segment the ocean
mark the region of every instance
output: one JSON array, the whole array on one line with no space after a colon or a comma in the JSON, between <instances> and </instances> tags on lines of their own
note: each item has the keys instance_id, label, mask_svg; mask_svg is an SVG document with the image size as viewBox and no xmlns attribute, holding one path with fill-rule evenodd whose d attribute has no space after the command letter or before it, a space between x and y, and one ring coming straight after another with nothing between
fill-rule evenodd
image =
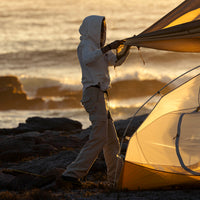
<instances>
[{"instance_id":1,"label":"ocean","mask_svg":"<svg viewBox=\"0 0 200 200\"><path fill-rule=\"evenodd\" d=\"M30 98L34 97L39 88L58 86L70 90L79 90L82 88L81 83L81 72L76 53L76 49L79 42L79 34L78 29L84 17L94 14L106 16L107 28L107 43L117 39L122 39L136 35L143 31L181 3L183 0L170 0L166 1L162 0L93 0L78 0L74 1L70 0L1 0L0 5L0 76L9 75L16 76L23 85L23 88ZM200 58L199 54L191 53L180 53L161 51L142 48L139 50L133 47L127 60L122 66L115 69L110 68L111 79L113 83L130 80L144 81L145 80L157 80L166 83L186 71L200 64ZM23 123L29 117L35 116L48 117L68 117L80 121L86 129L90 124L87 114L83 108L73 108L69 109L35 110L9 110L0 112L0 128L9 128L16 127L19 123ZM133 115L136 109L145 102L149 95L143 94L130 98L126 97L119 99L114 99L110 101L110 107L112 108L114 120L120 119L124 119Z\"/></svg>"}]
</instances>

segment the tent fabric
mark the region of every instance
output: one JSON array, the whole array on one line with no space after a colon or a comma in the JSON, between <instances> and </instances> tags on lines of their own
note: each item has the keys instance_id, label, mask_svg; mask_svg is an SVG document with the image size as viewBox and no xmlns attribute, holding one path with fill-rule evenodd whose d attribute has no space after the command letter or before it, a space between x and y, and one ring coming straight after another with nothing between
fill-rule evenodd
<instances>
[{"instance_id":1,"label":"tent fabric","mask_svg":"<svg viewBox=\"0 0 200 200\"><path fill-rule=\"evenodd\" d=\"M139 190L160 189L171 189L171 186L182 187L193 185L193 189L196 185L196 187L200 186L200 176L188 175L183 174L179 173L169 173L165 171L159 171L152 168L149 168L145 166L127 162L125 162L122 175L121 177L120 184L117 186L120 188L125 188L131 190Z\"/></svg>"},{"instance_id":2,"label":"tent fabric","mask_svg":"<svg viewBox=\"0 0 200 200\"><path fill-rule=\"evenodd\" d=\"M172 177L172 174L190 176L190 182L197 179L200 180L200 136L200 114L199 110L200 102L200 74L199 74L188 81L170 92L161 98L160 100L146 119L130 139L127 150L125 160L125 166L123 170L123 177L120 184L123 188L130 184L134 183L135 187L141 188L145 181L146 187L152 188L152 181L145 180L146 174L143 180L138 181L134 178L127 183L128 180L126 176L127 173L132 174L129 176L136 176L142 178L146 172L150 178L149 169L153 174L153 170L157 175L159 172L161 180L152 180L155 182L155 186L161 181L163 186L176 184L180 184L177 182L170 181L169 177L161 178L163 174L167 174ZM136 168L143 170L142 174L135 173ZM181 184L188 184L188 182L181 181ZM158 176L154 174L151 179ZM129 189L133 189L131 185Z\"/></svg>"},{"instance_id":3,"label":"tent fabric","mask_svg":"<svg viewBox=\"0 0 200 200\"><path fill-rule=\"evenodd\" d=\"M199 99L200 75L199 75L174 90L163 97L158 103L130 140L126 155L126 161L140 163L158 165L180 166L180 163L177 157L176 153L175 142L175 138L177 134L178 123L181 113L188 113L184 117L184 123L181 125L187 127L182 129L182 134L186 134L189 144L186 145L192 144L192 146L196 145L195 142L198 144L197 153L198 156L194 161L190 158L188 161L187 165L191 165L197 163L195 162L200 161L200 144L199 146L200 138L200 125L197 120L200 120L200 112L194 112L199 106ZM169 151L172 151L172 156L169 160ZM185 156L191 155L189 149ZM194 127L195 129L193 132L197 135L192 135L192 131ZM189 139L190 136L193 137L194 145L191 139ZM189 136L187 136L187 132L191 132ZM132 152L138 152L133 154ZM187 124L190 122L192 124Z\"/></svg>"},{"instance_id":4,"label":"tent fabric","mask_svg":"<svg viewBox=\"0 0 200 200\"><path fill-rule=\"evenodd\" d=\"M183 24L188 22L193 21L200 19L200 1L198 0L187 0L185 1L177 7L162 18L144 31L139 35L141 35L145 33L156 31L160 29L171 27L176 25ZM183 17L184 15L184 19ZM179 22L178 20L179 18ZM191 17L188 17L189 16ZM177 23L174 23L175 22Z\"/></svg>"},{"instance_id":5,"label":"tent fabric","mask_svg":"<svg viewBox=\"0 0 200 200\"><path fill-rule=\"evenodd\" d=\"M193 78L184 84L183 84L177 88L166 95L162 97L153 110L148 117L139 128L138 131L145 128L148 125L154 121L162 116L172 112L179 111L184 111L188 110L189 113L193 109L196 109L199 105L199 99L200 79L200 75L197 75L197 76Z\"/></svg>"},{"instance_id":6,"label":"tent fabric","mask_svg":"<svg viewBox=\"0 0 200 200\"><path fill-rule=\"evenodd\" d=\"M163 29L153 32L142 34L138 36L136 36L126 40L126 44L128 45L132 45L140 47L152 48L156 49L172 51L185 52L200 52L200 20L196 20L198 21L195 21L179 25L165 29Z\"/></svg>"},{"instance_id":7,"label":"tent fabric","mask_svg":"<svg viewBox=\"0 0 200 200\"><path fill-rule=\"evenodd\" d=\"M131 190L144 189L154 189L179 185L200 185L200 122L200 73L197 73L196 76L187 81L162 97L149 115L129 140L128 148L126 153L124 166L121 174L121 178L119 184L119 188L126 188ZM137 36L125 39L125 43L117 51L118 55L129 46L145 47L163 50L185 52L200 52L200 0L187 0L150 27Z\"/></svg>"},{"instance_id":8,"label":"tent fabric","mask_svg":"<svg viewBox=\"0 0 200 200\"><path fill-rule=\"evenodd\" d=\"M124 48L127 46L133 46L151 48L162 50L182 52L200 52L200 0L186 0L180 5L154 24L138 35L130 38L125 39ZM119 54L123 50L122 46L117 52Z\"/></svg>"},{"instance_id":9,"label":"tent fabric","mask_svg":"<svg viewBox=\"0 0 200 200\"><path fill-rule=\"evenodd\" d=\"M200 119L200 113L196 112L184 115L183 120L181 127L180 135L181 136L177 137L177 130L179 126L179 122L182 113L171 113L163 116L153 122L148 126L140 131L137 131L131 139L129 145L126 156L126 161L134 163L141 163L153 167L158 170L163 170L164 166L164 171L179 173L179 168L183 166L182 162L184 163L185 169L182 173L187 174L194 174L200 171L200 167L196 167L199 162L200 164L200 146L199 148L200 140L200 135L199 137L200 127L199 123ZM178 167L176 172L174 167L172 171L171 170L171 166ZM191 170L192 171L187 170L186 171L186 167ZM179 142L176 144L177 140Z\"/></svg>"}]
</instances>

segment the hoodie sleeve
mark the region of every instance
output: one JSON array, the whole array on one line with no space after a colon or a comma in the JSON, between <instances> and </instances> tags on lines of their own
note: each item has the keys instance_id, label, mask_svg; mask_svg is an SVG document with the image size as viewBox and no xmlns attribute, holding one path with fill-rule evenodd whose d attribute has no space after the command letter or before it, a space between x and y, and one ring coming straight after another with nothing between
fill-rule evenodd
<instances>
[{"instance_id":1,"label":"hoodie sleeve","mask_svg":"<svg viewBox=\"0 0 200 200\"><path fill-rule=\"evenodd\" d=\"M129 51L128 51L119 59L117 59L117 57L112 51L108 51L110 52L106 53L106 55L109 66L120 66L126 59L129 54Z\"/></svg>"},{"instance_id":2,"label":"hoodie sleeve","mask_svg":"<svg viewBox=\"0 0 200 200\"><path fill-rule=\"evenodd\" d=\"M116 61L115 66L119 66L124 63L129 54L129 51L127 51L121 58Z\"/></svg>"},{"instance_id":3,"label":"hoodie sleeve","mask_svg":"<svg viewBox=\"0 0 200 200\"><path fill-rule=\"evenodd\" d=\"M115 54L111 51L110 51L105 54L105 55L107 59L107 61L109 66L114 66L117 61L117 58Z\"/></svg>"},{"instance_id":4,"label":"hoodie sleeve","mask_svg":"<svg viewBox=\"0 0 200 200\"><path fill-rule=\"evenodd\" d=\"M89 64L95 61L103 55L102 51L100 50L102 49L97 49L93 47L95 46L93 46L85 43L81 45L82 59L83 63L88 64Z\"/></svg>"}]
</instances>

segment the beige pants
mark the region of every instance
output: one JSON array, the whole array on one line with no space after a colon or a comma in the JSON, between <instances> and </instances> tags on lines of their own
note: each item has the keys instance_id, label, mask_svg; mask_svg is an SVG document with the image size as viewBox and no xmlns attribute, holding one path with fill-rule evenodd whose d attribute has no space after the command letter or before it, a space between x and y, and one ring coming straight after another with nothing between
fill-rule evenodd
<instances>
[{"instance_id":1,"label":"beige pants","mask_svg":"<svg viewBox=\"0 0 200 200\"><path fill-rule=\"evenodd\" d=\"M122 164L121 160L116 157L119 152L120 145L119 141L113 122L112 117L108 118L108 112L106 108L106 101L104 97L104 93L98 88L94 87L91 87L86 89L83 95L82 103L86 110L89 114L90 121L92 122L92 130L89 139L83 147L76 159L76 160L69 165L63 175L68 176L79 178L86 176L88 172L97 158L100 152L103 150L104 155L107 168L107 180L113 184L115 179L115 174L117 174L116 179L118 179L120 174Z\"/></svg>"}]
</instances>

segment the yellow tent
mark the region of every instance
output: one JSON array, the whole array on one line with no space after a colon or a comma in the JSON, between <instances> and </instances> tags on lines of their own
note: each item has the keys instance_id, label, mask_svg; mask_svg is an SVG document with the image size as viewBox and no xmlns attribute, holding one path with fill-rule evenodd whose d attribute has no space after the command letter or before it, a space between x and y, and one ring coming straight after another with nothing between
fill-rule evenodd
<instances>
[{"instance_id":1,"label":"yellow tent","mask_svg":"<svg viewBox=\"0 0 200 200\"><path fill-rule=\"evenodd\" d=\"M131 190L164 188L168 186L181 185L200 184L200 122L200 71L200 66L194 69L198 75L188 80L182 84L161 97L159 101L150 114L133 135L129 141L124 164L119 185L120 188L126 188ZM163 91L160 91L156 94L160 95ZM189 74L186 72L185 76Z\"/></svg>"},{"instance_id":2,"label":"yellow tent","mask_svg":"<svg viewBox=\"0 0 200 200\"><path fill-rule=\"evenodd\" d=\"M119 55L125 51L127 46L132 46L152 48L162 50L174 51L183 52L200 52L200 0L186 0L180 5L154 24L140 34L136 36L129 38L125 39L125 45L122 45L118 50Z\"/></svg>"},{"instance_id":3,"label":"yellow tent","mask_svg":"<svg viewBox=\"0 0 200 200\"><path fill-rule=\"evenodd\" d=\"M119 182L119 188L126 188L131 190L146 189L154 189L179 185L183 185L200 184L200 105L200 66L195 69L195 76L187 81L183 82L174 89L164 94L146 119L130 139L126 153L124 166L121 174L121 178ZM126 45L134 45L140 47L146 47L172 51L195 52L200 52L200 0L186 0L179 6L156 23L139 35L131 38L126 39Z\"/></svg>"}]
</instances>

